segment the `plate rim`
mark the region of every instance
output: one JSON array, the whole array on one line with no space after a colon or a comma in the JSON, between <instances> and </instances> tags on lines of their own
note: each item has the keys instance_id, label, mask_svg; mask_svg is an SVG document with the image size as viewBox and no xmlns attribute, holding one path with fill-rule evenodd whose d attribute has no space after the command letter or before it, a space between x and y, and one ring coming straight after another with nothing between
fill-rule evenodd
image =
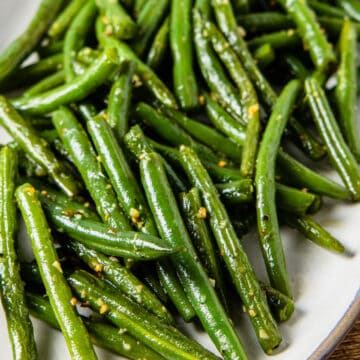
<instances>
[{"instance_id":1,"label":"plate rim","mask_svg":"<svg viewBox=\"0 0 360 360\"><path fill-rule=\"evenodd\" d=\"M327 336L310 356L307 360L323 360L327 358L350 330L356 321L360 316L360 286L353 300L342 317L337 323Z\"/></svg>"}]
</instances>

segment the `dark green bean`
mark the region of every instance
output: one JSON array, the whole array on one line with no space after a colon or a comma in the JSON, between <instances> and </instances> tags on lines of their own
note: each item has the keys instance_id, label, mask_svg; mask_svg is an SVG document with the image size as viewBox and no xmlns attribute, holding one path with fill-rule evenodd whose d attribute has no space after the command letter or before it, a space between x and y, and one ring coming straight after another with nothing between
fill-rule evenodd
<instances>
[{"instance_id":1,"label":"dark green bean","mask_svg":"<svg viewBox=\"0 0 360 360\"><path fill-rule=\"evenodd\" d=\"M28 156L41 166L43 175L49 174L58 187L64 191L67 195L72 196L76 194L79 190L76 180L68 172L64 166L55 156L48 147L47 142L39 137L32 128L28 126L27 122L19 115L6 98L0 96L0 122L16 141L19 146L25 151Z\"/></svg>"},{"instance_id":2,"label":"dark green bean","mask_svg":"<svg viewBox=\"0 0 360 360\"><path fill-rule=\"evenodd\" d=\"M154 38L147 55L147 60L146 62L149 67L153 69L157 69L162 62L168 49L169 45L169 23L170 19L168 15L165 19Z\"/></svg>"},{"instance_id":3,"label":"dark green bean","mask_svg":"<svg viewBox=\"0 0 360 360\"><path fill-rule=\"evenodd\" d=\"M282 56L282 60L286 65L290 71L293 76L302 80L305 80L310 74L310 72L296 55L290 54L285 54Z\"/></svg>"},{"instance_id":4,"label":"dark green bean","mask_svg":"<svg viewBox=\"0 0 360 360\"><path fill-rule=\"evenodd\" d=\"M127 13L123 7L118 1L106 0L96 0L96 4L99 8L102 22L106 27L106 32L108 35L112 35L119 39L132 39L136 34L138 30L138 26Z\"/></svg>"},{"instance_id":5,"label":"dark green bean","mask_svg":"<svg viewBox=\"0 0 360 360\"><path fill-rule=\"evenodd\" d=\"M143 57L144 54L153 35L157 30L167 12L169 5L169 0L147 0L143 7L140 10L137 16L136 22L138 29L132 41L131 40L131 45L134 51L139 57Z\"/></svg>"},{"instance_id":6,"label":"dark green bean","mask_svg":"<svg viewBox=\"0 0 360 360\"><path fill-rule=\"evenodd\" d=\"M173 72L174 90L181 107L185 110L195 108L198 104L198 88L193 66L193 54L192 31L192 20L191 16L192 2L191 0L172 0L171 3L170 28L170 42L174 64L173 65Z\"/></svg>"},{"instance_id":7,"label":"dark green bean","mask_svg":"<svg viewBox=\"0 0 360 360\"><path fill-rule=\"evenodd\" d=\"M177 123L183 128L192 136L199 141L211 148L218 153L222 153L226 156L237 162L241 159L242 152L241 147L236 144L232 141L218 132L214 129L198 121L193 120L177 110L161 106L160 109L162 113L163 113L172 120L173 120Z\"/></svg>"},{"instance_id":8,"label":"dark green bean","mask_svg":"<svg viewBox=\"0 0 360 360\"><path fill-rule=\"evenodd\" d=\"M360 197L360 174L357 162L354 157L349 148L346 144L342 136L338 125L327 100L324 92L315 78L308 78L305 82L305 89L314 120L321 136L328 149L330 159L333 165L338 172L347 188L351 193L353 200L358 200Z\"/></svg>"},{"instance_id":9,"label":"dark green bean","mask_svg":"<svg viewBox=\"0 0 360 360\"><path fill-rule=\"evenodd\" d=\"M81 359L98 359L91 345L89 337L84 325L71 304L72 295L69 287L62 273L62 269L54 246L52 237L49 231L49 227L39 201L34 187L29 184L25 184L16 189L16 196L19 207L23 216L32 247L51 305L64 336L70 353L72 358Z\"/></svg>"},{"instance_id":10,"label":"dark green bean","mask_svg":"<svg viewBox=\"0 0 360 360\"><path fill-rule=\"evenodd\" d=\"M337 74L337 83L335 91L335 95L337 110L339 117L338 122L339 124L345 139L351 151L358 160L360 159L360 145L358 137L357 103L357 36L355 28L349 20L345 20L339 41L340 63Z\"/></svg>"},{"instance_id":11,"label":"dark green bean","mask_svg":"<svg viewBox=\"0 0 360 360\"><path fill-rule=\"evenodd\" d=\"M114 229L130 230L130 226L125 216L119 207L116 196L108 179L105 175L92 145L87 135L81 125L77 120L69 109L63 107L54 112L52 119L55 127L66 149L73 160L76 167L80 173L85 185L96 205L97 210L103 221Z\"/></svg>"},{"instance_id":12,"label":"dark green bean","mask_svg":"<svg viewBox=\"0 0 360 360\"><path fill-rule=\"evenodd\" d=\"M262 35L255 37L248 41L248 46L251 48L255 48L262 45L267 44L271 45L273 49L277 50L280 49L287 49L297 47L302 44L301 39L296 30L289 28L291 29L282 30L275 32Z\"/></svg>"},{"instance_id":13,"label":"dark green bean","mask_svg":"<svg viewBox=\"0 0 360 360\"><path fill-rule=\"evenodd\" d=\"M253 51L253 57L260 69L263 69L267 67L273 62L274 62L276 56L274 50L271 46L270 44L265 44L260 46Z\"/></svg>"},{"instance_id":14,"label":"dark green bean","mask_svg":"<svg viewBox=\"0 0 360 360\"><path fill-rule=\"evenodd\" d=\"M179 205L184 217L185 222L190 236L205 270L207 271L209 278L213 280L215 288L226 310L228 302L226 297L222 271L217 256L217 252L213 243L213 241L206 223L207 213L206 208L202 206L199 190L195 187L186 193L180 193L179 200Z\"/></svg>"},{"instance_id":15,"label":"dark green bean","mask_svg":"<svg viewBox=\"0 0 360 360\"><path fill-rule=\"evenodd\" d=\"M168 311L152 292L139 280L125 267L121 265L117 259L109 258L96 250L90 249L78 242L70 241L66 241L61 243L65 248L81 258L92 270L101 275L108 280L130 298L141 305L148 310L169 323L173 323L172 317Z\"/></svg>"},{"instance_id":16,"label":"dark green bean","mask_svg":"<svg viewBox=\"0 0 360 360\"><path fill-rule=\"evenodd\" d=\"M110 325L100 322L84 320L85 325L87 328L91 337L91 340L94 344L109 350L121 356L125 356L129 359L137 360L144 356L153 360L165 360L162 356L153 351L138 340L125 333L119 332L119 329ZM40 295L36 295L31 293L27 293L26 298L31 312L33 316L44 321L54 328L58 329L59 326L49 301Z\"/></svg>"},{"instance_id":17,"label":"dark green bean","mask_svg":"<svg viewBox=\"0 0 360 360\"><path fill-rule=\"evenodd\" d=\"M251 179L240 179L238 180L232 180L227 182L216 184L216 187L222 199L227 203L233 204L246 203L250 202L254 200L254 188ZM208 173L211 175L211 172Z\"/></svg>"},{"instance_id":18,"label":"dark green bean","mask_svg":"<svg viewBox=\"0 0 360 360\"><path fill-rule=\"evenodd\" d=\"M41 40L44 34L54 19L64 2L63 0L42 0L35 15L23 33L6 48L0 56L0 83L2 86L8 77L13 74L22 61L31 53Z\"/></svg>"},{"instance_id":19,"label":"dark green bean","mask_svg":"<svg viewBox=\"0 0 360 360\"><path fill-rule=\"evenodd\" d=\"M249 317L260 344L266 353L270 354L274 348L278 346L281 341L281 335L267 305L266 301L247 256L234 230L224 206L220 200L219 195L207 172L194 152L190 149L183 146L180 151L182 164L193 186L199 188L205 206L209 215L209 220L212 231L220 250L220 254L223 258L230 275Z\"/></svg>"},{"instance_id":20,"label":"dark green bean","mask_svg":"<svg viewBox=\"0 0 360 360\"><path fill-rule=\"evenodd\" d=\"M84 46L86 37L90 30L94 20L97 14L97 8L95 4L95 0L90 0L81 6L74 19L71 23L69 28L65 35L63 51L64 55L64 68L67 82L70 82L76 75L74 68L74 62L77 52Z\"/></svg>"},{"instance_id":21,"label":"dark green bean","mask_svg":"<svg viewBox=\"0 0 360 360\"><path fill-rule=\"evenodd\" d=\"M338 7L316 0L307 0L308 4L317 14L322 15L343 18L346 16L346 13Z\"/></svg>"},{"instance_id":22,"label":"dark green bean","mask_svg":"<svg viewBox=\"0 0 360 360\"><path fill-rule=\"evenodd\" d=\"M105 119L100 115L88 121L87 126L88 131L98 153L101 158L101 162L104 167L119 201L120 205L127 216L130 223L139 231L156 236L157 234L156 226L149 208L135 177L121 148L117 142L113 132Z\"/></svg>"},{"instance_id":23,"label":"dark green bean","mask_svg":"<svg viewBox=\"0 0 360 360\"><path fill-rule=\"evenodd\" d=\"M0 197L1 201L0 212L0 253L2 254L3 266L0 282L1 301L3 306L7 322L7 327L12 349L13 359L36 360L38 356L34 336L32 324L30 320L25 298L24 285L20 275L20 267L17 253L16 252L17 218L16 205L14 200L15 186L18 159L16 151L6 146L0 150Z\"/></svg>"},{"instance_id":24,"label":"dark green bean","mask_svg":"<svg viewBox=\"0 0 360 360\"><path fill-rule=\"evenodd\" d=\"M206 350L198 344L184 335L174 327L162 322L137 304L130 301L124 296L115 292L108 286L105 283L84 271L77 271L68 278L68 280L71 286L79 298L84 301L88 301L94 310L104 315L113 323L118 327L127 329L128 333L165 357L170 359L174 358L181 360L198 360L203 359L214 360L218 358Z\"/></svg>"},{"instance_id":25,"label":"dark green bean","mask_svg":"<svg viewBox=\"0 0 360 360\"><path fill-rule=\"evenodd\" d=\"M132 97L132 88L133 90L132 82L136 68L136 64L133 60L124 65L118 79L114 82L111 88L108 99L107 120L114 132L117 138L120 142L128 130L128 125L130 113L130 108Z\"/></svg>"},{"instance_id":26,"label":"dark green bean","mask_svg":"<svg viewBox=\"0 0 360 360\"><path fill-rule=\"evenodd\" d=\"M132 61L136 62L136 72L146 87L153 95L157 99L162 103L167 106L176 108L177 106L175 98L167 87L149 67L141 61L126 43L118 41L111 37L106 36L104 32L103 24L97 20L96 26L96 30L97 36L99 41L102 46L110 46L116 48L121 62L128 61Z\"/></svg>"},{"instance_id":27,"label":"dark green bean","mask_svg":"<svg viewBox=\"0 0 360 360\"><path fill-rule=\"evenodd\" d=\"M50 38L61 38L64 33L68 30L68 28L72 21L81 9L86 3L86 0L73 0L59 13L57 17L53 22L47 33Z\"/></svg>"},{"instance_id":28,"label":"dark green bean","mask_svg":"<svg viewBox=\"0 0 360 360\"><path fill-rule=\"evenodd\" d=\"M57 54L63 51L63 40L59 40L57 41L45 41L44 43L40 44L36 50L36 51L41 59L42 58Z\"/></svg>"},{"instance_id":29,"label":"dark green bean","mask_svg":"<svg viewBox=\"0 0 360 360\"><path fill-rule=\"evenodd\" d=\"M279 2L285 10L293 19L297 27L299 34L302 38L305 46L309 49L311 59L316 67L321 70L326 69L330 63L335 62L335 56L331 44L327 41L326 37L321 30L320 26L316 19L315 15L307 3L300 0L279 0Z\"/></svg>"},{"instance_id":30,"label":"dark green bean","mask_svg":"<svg viewBox=\"0 0 360 360\"><path fill-rule=\"evenodd\" d=\"M259 238L263 256L265 262L271 285L276 289L288 296L292 298L292 295L284 253L281 241L276 210L275 193L275 168L276 156L279 146L282 134L290 115L300 89L300 82L297 80L292 80L284 89L274 107L263 136L258 155L256 166L255 186L256 188L256 204Z\"/></svg>"},{"instance_id":31,"label":"dark green bean","mask_svg":"<svg viewBox=\"0 0 360 360\"><path fill-rule=\"evenodd\" d=\"M318 245L326 249L339 253L344 253L345 249L343 245L319 224L309 217L304 215L300 216L294 214L284 213L281 217L283 222L291 227L297 229L301 233L308 239Z\"/></svg>"},{"instance_id":32,"label":"dark green bean","mask_svg":"<svg viewBox=\"0 0 360 360\"><path fill-rule=\"evenodd\" d=\"M84 99L107 80L109 76L115 72L119 67L119 59L117 55L116 50L112 48L107 48L94 64L90 66L82 76L76 77L68 83L64 85L39 95L31 97L14 99L13 103L16 108L25 113L35 115L42 115L56 110L59 106L69 104Z\"/></svg>"}]
</instances>

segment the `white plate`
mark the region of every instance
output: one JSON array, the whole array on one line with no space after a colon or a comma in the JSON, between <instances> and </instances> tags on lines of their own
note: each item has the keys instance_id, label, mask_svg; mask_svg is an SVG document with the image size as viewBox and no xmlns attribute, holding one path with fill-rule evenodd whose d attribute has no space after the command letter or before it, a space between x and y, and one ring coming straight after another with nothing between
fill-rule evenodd
<instances>
[{"instance_id":1,"label":"white plate","mask_svg":"<svg viewBox=\"0 0 360 360\"><path fill-rule=\"evenodd\" d=\"M302 360L310 358L314 360L324 359L328 353L336 344L360 312L360 241L359 234L360 204L339 204L335 206L327 205L317 217L330 232L340 239L354 256L350 257L335 255L317 247L292 231L284 229L283 238L289 270L295 296L296 310L291 320L281 326L285 345L273 358L277 360ZM0 51L21 32L34 13L40 0L0 0ZM55 331L38 321L34 320L36 338L41 360L70 360L65 343L60 333ZM240 305L236 320L237 328L251 360L265 359L266 357L256 344L247 320L241 313ZM258 255L259 251L256 245L257 239L252 235L243 240L260 277L264 278L264 267ZM1 359L8 360L12 358L10 345L8 340L3 311L0 306L0 339ZM195 334L196 338L208 348L214 349L207 337L190 326L185 330ZM116 359L120 358L99 350L100 359ZM0 129L0 138L3 143L6 138L4 132Z\"/></svg>"}]
</instances>

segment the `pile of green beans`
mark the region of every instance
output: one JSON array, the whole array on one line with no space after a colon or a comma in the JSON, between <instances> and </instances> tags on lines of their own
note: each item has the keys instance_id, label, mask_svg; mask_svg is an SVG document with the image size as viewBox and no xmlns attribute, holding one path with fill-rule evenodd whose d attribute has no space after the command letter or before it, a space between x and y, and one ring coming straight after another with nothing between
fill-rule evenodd
<instances>
[{"instance_id":1,"label":"pile of green beans","mask_svg":"<svg viewBox=\"0 0 360 360\"><path fill-rule=\"evenodd\" d=\"M0 294L15 360L37 360L38 352L30 314L62 332L72 360L98 359L93 344L130 359L204 359L248 360L242 339L249 334L238 333L230 315L242 309L263 352L270 355L283 343L279 323L289 320L296 307L294 275L289 273L283 244L281 226L289 226L320 247L338 254L347 254L345 246L312 217L328 201L360 201L360 146L357 121L358 69L356 52L360 27L360 6L358 1L278 0L268 6L265 1L233 0L40 0L40 6L26 30L0 54L0 124L13 139L0 147ZM246 232L258 232L259 256L264 262L269 280L259 278L240 239ZM218 350L215 355L177 328L179 318L186 322L198 321ZM20 226L25 226L35 260L26 263L18 251L17 239ZM325 163L338 173L341 184L321 175ZM83 318L78 305L90 307L95 316ZM38 59L29 65L27 58L35 53ZM335 76L337 81L333 88L328 80Z\"/></svg>"}]
</instances>

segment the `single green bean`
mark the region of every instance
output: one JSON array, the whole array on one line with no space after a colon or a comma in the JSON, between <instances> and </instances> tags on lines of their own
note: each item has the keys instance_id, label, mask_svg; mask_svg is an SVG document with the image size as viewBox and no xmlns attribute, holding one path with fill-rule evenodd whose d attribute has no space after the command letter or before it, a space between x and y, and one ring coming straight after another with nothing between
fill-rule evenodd
<instances>
[{"instance_id":1,"label":"single green bean","mask_svg":"<svg viewBox=\"0 0 360 360\"><path fill-rule=\"evenodd\" d=\"M64 68L67 82L69 82L76 76L74 68L74 61L77 53L84 45L86 37L91 29L94 20L97 14L97 8L95 4L95 0L90 0L83 4L82 4L79 10L70 25L68 31L66 31L63 48L64 58Z\"/></svg>"},{"instance_id":2,"label":"single green bean","mask_svg":"<svg viewBox=\"0 0 360 360\"><path fill-rule=\"evenodd\" d=\"M63 142L66 149L69 153L84 182L86 187L95 203L98 212L104 222L115 229L130 230L131 228L124 214L119 207L116 196L108 179L101 168L101 164L89 139L81 124L77 120L73 114L69 109L62 107L55 111L52 119L59 136Z\"/></svg>"},{"instance_id":3,"label":"single green bean","mask_svg":"<svg viewBox=\"0 0 360 360\"><path fill-rule=\"evenodd\" d=\"M331 16L341 18L345 18L346 14L343 10L338 7L322 2L324 1L312 0L307 0L308 4L316 13L320 15Z\"/></svg>"},{"instance_id":4,"label":"single green bean","mask_svg":"<svg viewBox=\"0 0 360 360\"><path fill-rule=\"evenodd\" d=\"M215 185L221 197L225 203L231 204L248 203L254 201L254 188L253 183L251 179L240 179L240 176L239 179L220 183ZM212 172L209 171L210 177Z\"/></svg>"},{"instance_id":5,"label":"single green bean","mask_svg":"<svg viewBox=\"0 0 360 360\"><path fill-rule=\"evenodd\" d=\"M360 197L360 174L357 162L343 138L340 130L333 113L327 100L324 92L315 78L309 78L305 80L305 89L314 120L321 136L328 149L330 159L334 167L338 172L347 188L351 193L353 200L358 200Z\"/></svg>"},{"instance_id":6,"label":"single green bean","mask_svg":"<svg viewBox=\"0 0 360 360\"><path fill-rule=\"evenodd\" d=\"M62 52L64 43L63 44L63 40L60 40L56 41L48 41L42 44L40 44L36 50L36 51L41 59L42 58L57 54Z\"/></svg>"},{"instance_id":7,"label":"single green bean","mask_svg":"<svg viewBox=\"0 0 360 360\"><path fill-rule=\"evenodd\" d=\"M275 50L284 49L288 49L292 48L297 47L302 44L301 39L296 30L289 28L291 29L282 30L275 32L258 36L259 37L255 37L248 41L248 46L251 48L255 48L262 45L267 44L271 45Z\"/></svg>"},{"instance_id":8,"label":"single green bean","mask_svg":"<svg viewBox=\"0 0 360 360\"><path fill-rule=\"evenodd\" d=\"M212 232L217 242L222 257L231 276L232 281L236 288L252 324L257 337L260 344L266 353L270 354L281 342L281 335L267 305L266 301L247 256L234 230L224 206L220 200L219 195L207 172L194 152L190 149L183 146L180 150L180 155L183 166L193 186L195 186L200 190L204 204L209 215L209 220Z\"/></svg>"},{"instance_id":9,"label":"single green bean","mask_svg":"<svg viewBox=\"0 0 360 360\"><path fill-rule=\"evenodd\" d=\"M170 323L174 321L171 315L168 311L152 292L125 267L120 264L118 260L109 258L96 250L90 249L78 242L70 241L66 241L62 243L65 248L81 258L92 270L101 275L108 280L131 299L139 304L162 319Z\"/></svg>"},{"instance_id":10,"label":"single green bean","mask_svg":"<svg viewBox=\"0 0 360 360\"><path fill-rule=\"evenodd\" d=\"M110 91L108 99L107 120L114 132L117 138L120 142L128 130L128 126L130 113L130 108L132 97L133 86L132 83L136 67L136 64L133 60L123 65L122 71L117 80L113 84Z\"/></svg>"},{"instance_id":11,"label":"single green bean","mask_svg":"<svg viewBox=\"0 0 360 360\"><path fill-rule=\"evenodd\" d=\"M27 27L24 32L7 47L0 56L0 84L3 85L8 77L13 74L20 64L34 49L38 44L64 3L64 0L42 0L40 3L36 13Z\"/></svg>"},{"instance_id":12,"label":"single green bean","mask_svg":"<svg viewBox=\"0 0 360 360\"><path fill-rule=\"evenodd\" d=\"M264 133L257 159L255 180L256 194L256 204L259 238L263 257L265 262L271 285L276 289L288 296L292 298L292 293L283 249L280 236L278 221L276 210L275 193L275 170L276 156L280 143L282 134L284 130L301 87L299 80L293 80L285 87L276 103Z\"/></svg>"},{"instance_id":13,"label":"single green bean","mask_svg":"<svg viewBox=\"0 0 360 360\"><path fill-rule=\"evenodd\" d=\"M144 54L148 47L149 42L160 25L163 19L166 15L168 10L169 4L169 0L147 0L143 7L140 10L137 17L136 22L138 28L136 33L134 37L131 42L131 45L134 51L139 57L143 57Z\"/></svg>"},{"instance_id":14,"label":"single green bean","mask_svg":"<svg viewBox=\"0 0 360 360\"><path fill-rule=\"evenodd\" d=\"M170 28L170 44L174 63L173 66L173 72L174 90L181 107L185 110L195 108L198 104L198 88L193 65L192 23L191 16L192 4L192 0L172 0L171 3Z\"/></svg>"},{"instance_id":15,"label":"single green bean","mask_svg":"<svg viewBox=\"0 0 360 360\"><path fill-rule=\"evenodd\" d=\"M46 77L35 84L26 90L23 94L24 97L31 97L42 93L53 89L64 84L65 80L65 72L62 70L59 71Z\"/></svg>"},{"instance_id":16,"label":"single green bean","mask_svg":"<svg viewBox=\"0 0 360 360\"><path fill-rule=\"evenodd\" d=\"M89 336L84 325L75 310L70 301L72 297L71 291L62 273L62 269L54 246L52 237L49 231L49 227L39 201L34 187L29 184L25 184L16 189L16 196L19 208L23 216L32 247L51 305L64 336L70 353L72 358L81 359L98 359L91 345Z\"/></svg>"},{"instance_id":17,"label":"single green bean","mask_svg":"<svg viewBox=\"0 0 360 360\"><path fill-rule=\"evenodd\" d=\"M153 69L158 69L161 64L165 56L169 46L169 24L170 20L169 16L166 17L154 38L154 39L149 49L146 62L149 67Z\"/></svg>"},{"instance_id":18,"label":"single green bean","mask_svg":"<svg viewBox=\"0 0 360 360\"><path fill-rule=\"evenodd\" d=\"M264 44L256 48L253 52L253 57L260 69L264 69L269 66L272 62L274 62L276 56L274 50L271 46L270 44Z\"/></svg>"},{"instance_id":19,"label":"single green bean","mask_svg":"<svg viewBox=\"0 0 360 360\"><path fill-rule=\"evenodd\" d=\"M116 71L119 67L119 59L115 49L107 48L94 64L90 66L82 76L76 77L66 84L36 96L24 98L20 98L13 100L14 106L19 110L27 114L38 115L46 114L55 110L60 106L69 104L83 99L93 92L108 79L108 77Z\"/></svg>"},{"instance_id":20,"label":"single green bean","mask_svg":"<svg viewBox=\"0 0 360 360\"><path fill-rule=\"evenodd\" d=\"M53 22L47 33L49 37L54 39L61 38L63 34L67 31L69 26L80 10L86 4L87 0L73 0L59 13L57 17Z\"/></svg>"},{"instance_id":21,"label":"single green bean","mask_svg":"<svg viewBox=\"0 0 360 360\"><path fill-rule=\"evenodd\" d=\"M360 160L360 145L358 137L357 103L357 36L355 28L349 20L345 20L339 41L340 63L337 74L337 83L335 91L335 96L338 115L339 113L339 124L345 139L350 149L356 158Z\"/></svg>"},{"instance_id":22,"label":"single green bean","mask_svg":"<svg viewBox=\"0 0 360 360\"><path fill-rule=\"evenodd\" d=\"M17 234L17 214L15 201L14 197L18 158L15 150L5 146L0 151L0 197L1 201L0 206L0 251L3 261L3 268L0 283L1 302L2 302L6 318L8 332L12 348L13 359L36 360L38 356L34 336L32 324L30 320L25 298L24 285L20 275L20 267L16 247L15 238Z\"/></svg>"},{"instance_id":23,"label":"single green bean","mask_svg":"<svg viewBox=\"0 0 360 360\"><path fill-rule=\"evenodd\" d=\"M301 233L308 239L318 245L326 249L339 253L344 253L345 249L341 242L335 238L328 232L319 224L309 217L304 215L300 216L295 214L283 213L281 217L283 222L291 227L297 229Z\"/></svg>"},{"instance_id":24,"label":"single green bean","mask_svg":"<svg viewBox=\"0 0 360 360\"><path fill-rule=\"evenodd\" d=\"M117 142L113 132L105 119L100 115L88 121L87 126L88 131L98 153L101 158L101 162L109 178L120 205L124 212L127 216L128 220L137 230L148 234L157 235L156 226L143 194L121 148Z\"/></svg>"},{"instance_id":25,"label":"single green bean","mask_svg":"<svg viewBox=\"0 0 360 360\"><path fill-rule=\"evenodd\" d=\"M160 79L147 65L142 62L126 43L118 41L111 37L106 36L104 32L103 24L97 20L96 27L96 32L98 40L102 46L110 46L116 48L121 63L125 61L132 61L136 62L136 73L140 78L144 85L153 95L157 99L162 103L167 106L176 108L177 106L176 101L173 95L163 82Z\"/></svg>"},{"instance_id":26,"label":"single green bean","mask_svg":"<svg viewBox=\"0 0 360 360\"><path fill-rule=\"evenodd\" d=\"M49 174L58 187L64 191L67 195L72 196L76 194L79 190L78 185L76 181L71 174L69 174L63 163L58 160L48 147L47 142L39 137L36 133L16 111L5 97L0 96L0 122L16 141L19 146L25 151L28 156L41 166L44 173L43 175Z\"/></svg>"},{"instance_id":27,"label":"single green bean","mask_svg":"<svg viewBox=\"0 0 360 360\"><path fill-rule=\"evenodd\" d=\"M316 67L321 70L326 69L330 63L335 62L335 55L331 45L327 40L325 35L321 30L320 26L316 19L315 15L311 8L307 4L301 0L280 0L279 2L287 13L292 17L297 27L299 34L302 38L305 46L309 49L311 59Z\"/></svg>"},{"instance_id":28,"label":"single green bean","mask_svg":"<svg viewBox=\"0 0 360 360\"><path fill-rule=\"evenodd\" d=\"M119 39L132 39L136 34L138 30L138 26L137 25L128 14L121 4L117 1L107 0L96 0L96 4L99 8L101 16L102 23L106 26L106 30L107 34L112 35Z\"/></svg>"},{"instance_id":29,"label":"single green bean","mask_svg":"<svg viewBox=\"0 0 360 360\"><path fill-rule=\"evenodd\" d=\"M206 208L202 206L199 190L194 187L187 193L180 193L179 200L179 205L184 217L187 228L192 241L196 249L204 268L207 272L210 279L213 279L215 288L226 310L228 305L226 296L222 271L219 261L217 257L217 253L205 219L207 218L207 212Z\"/></svg>"},{"instance_id":30,"label":"single green bean","mask_svg":"<svg viewBox=\"0 0 360 360\"><path fill-rule=\"evenodd\" d=\"M214 360L218 358L209 352L192 340L188 338L175 328L163 322L137 304L130 301L124 296L115 292L105 283L84 271L77 271L68 278L68 280L71 286L79 298L84 301L88 301L93 309L102 314L118 327L127 329L130 334L166 358L185 360Z\"/></svg>"},{"instance_id":31,"label":"single green bean","mask_svg":"<svg viewBox=\"0 0 360 360\"><path fill-rule=\"evenodd\" d=\"M121 356L125 356L129 359L137 360L143 357L154 360L165 360L162 356L153 351L138 340L125 333L119 332L119 329L110 325L100 322L84 320L84 323L89 332L91 340L94 344L109 350ZM48 300L42 296L31 293L27 293L26 297L28 305L33 316L45 322L54 328L58 329L59 326L52 308Z\"/></svg>"},{"instance_id":32,"label":"single green bean","mask_svg":"<svg viewBox=\"0 0 360 360\"><path fill-rule=\"evenodd\" d=\"M310 75L310 71L306 68L302 61L295 55L291 54L285 54L282 56L282 60L286 65L290 71L293 76L299 79L304 80Z\"/></svg>"}]
</instances>

